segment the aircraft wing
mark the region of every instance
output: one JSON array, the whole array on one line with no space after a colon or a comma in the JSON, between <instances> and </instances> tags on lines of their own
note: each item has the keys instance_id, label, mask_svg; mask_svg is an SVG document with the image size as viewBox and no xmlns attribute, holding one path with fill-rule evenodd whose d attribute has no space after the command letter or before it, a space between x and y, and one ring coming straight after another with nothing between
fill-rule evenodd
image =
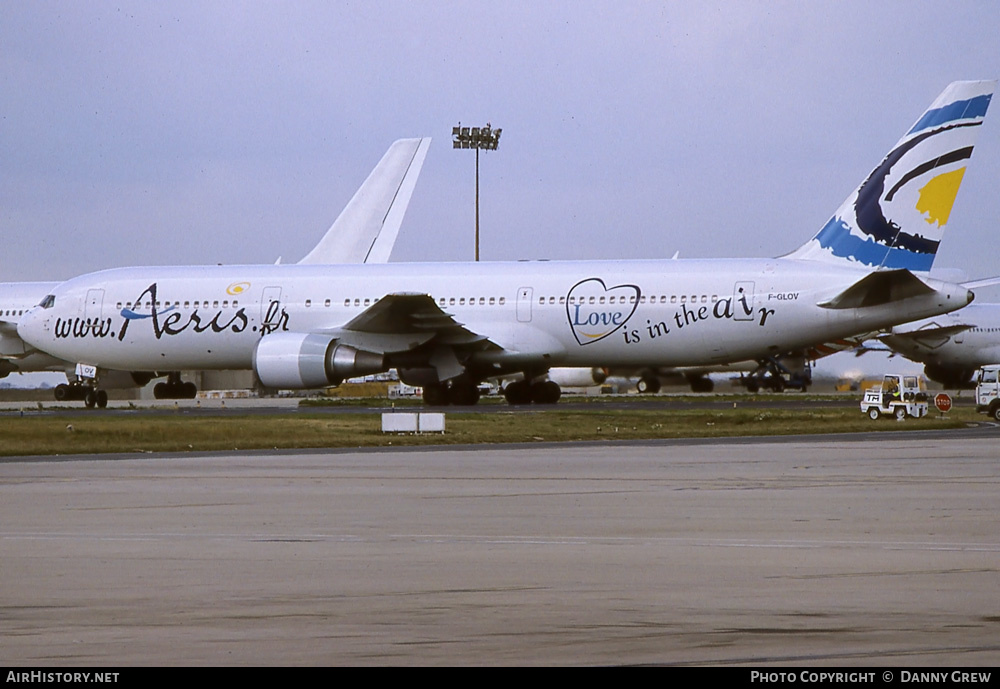
<instances>
[{"instance_id":1,"label":"aircraft wing","mask_svg":"<svg viewBox=\"0 0 1000 689\"><path fill-rule=\"evenodd\" d=\"M384 263L388 260L430 144L431 138L400 139L394 142L316 247L298 263L305 264Z\"/></svg>"},{"instance_id":2,"label":"aircraft wing","mask_svg":"<svg viewBox=\"0 0 1000 689\"><path fill-rule=\"evenodd\" d=\"M0 319L0 359L5 360L16 360L23 359L29 355L37 351L25 343L20 337L17 332L17 323L14 321Z\"/></svg>"},{"instance_id":3,"label":"aircraft wing","mask_svg":"<svg viewBox=\"0 0 1000 689\"><path fill-rule=\"evenodd\" d=\"M7 337L16 337L20 339L17 333L17 322L0 319L0 336Z\"/></svg>"},{"instance_id":4,"label":"aircraft wing","mask_svg":"<svg viewBox=\"0 0 1000 689\"><path fill-rule=\"evenodd\" d=\"M905 352L915 347L923 347L935 349L946 343L952 337L976 326L969 324L961 324L945 326L938 326L934 324L916 330L900 333L895 332L879 336L877 339L894 349L900 349Z\"/></svg>"},{"instance_id":5,"label":"aircraft wing","mask_svg":"<svg viewBox=\"0 0 1000 689\"><path fill-rule=\"evenodd\" d=\"M889 338L907 338L916 340L920 340L930 338L947 338L976 327L972 324L958 324L947 326L930 326L907 332L895 332L879 336L879 340L885 340Z\"/></svg>"},{"instance_id":6,"label":"aircraft wing","mask_svg":"<svg viewBox=\"0 0 1000 689\"><path fill-rule=\"evenodd\" d=\"M416 349L428 343L466 350L500 349L499 345L492 342L487 338L467 328L450 314L443 311L433 298L425 294L398 293L387 295L343 326L322 332L333 336L340 342L363 350L387 354L392 354Z\"/></svg>"}]
</instances>

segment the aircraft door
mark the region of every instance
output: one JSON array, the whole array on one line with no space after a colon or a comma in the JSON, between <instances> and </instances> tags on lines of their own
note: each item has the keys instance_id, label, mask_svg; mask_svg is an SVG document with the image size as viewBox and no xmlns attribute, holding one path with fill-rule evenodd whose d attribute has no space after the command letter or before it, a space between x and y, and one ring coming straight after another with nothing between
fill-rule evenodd
<instances>
[{"instance_id":1,"label":"aircraft door","mask_svg":"<svg viewBox=\"0 0 1000 689\"><path fill-rule=\"evenodd\" d=\"M101 319L102 315L104 291L103 289L92 289L87 292L84 317L88 319Z\"/></svg>"},{"instance_id":2,"label":"aircraft door","mask_svg":"<svg viewBox=\"0 0 1000 689\"><path fill-rule=\"evenodd\" d=\"M260 320L262 333L270 332L278 327L281 310L280 306L281 290L282 288L278 286L266 287L262 290Z\"/></svg>"},{"instance_id":3,"label":"aircraft door","mask_svg":"<svg viewBox=\"0 0 1000 689\"><path fill-rule=\"evenodd\" d=\"M733 314L733 320L740 321L748 321L754 319L754 289L755 283L751 281L736 282L734 288L732 308Z\"/></svg>"},{"instance_id":4,"label":"aircraft door","mask_svg":"<svg viewBox=\"0 0 1000 689\"><path fill-rule=\"evenodd\" d=\"M533 288L529 287L521 287L518 291L516 310L517 314L517 320L520 322L530 322L532 317L531 310L531 304Z\"/></svg>"}]
</instances>

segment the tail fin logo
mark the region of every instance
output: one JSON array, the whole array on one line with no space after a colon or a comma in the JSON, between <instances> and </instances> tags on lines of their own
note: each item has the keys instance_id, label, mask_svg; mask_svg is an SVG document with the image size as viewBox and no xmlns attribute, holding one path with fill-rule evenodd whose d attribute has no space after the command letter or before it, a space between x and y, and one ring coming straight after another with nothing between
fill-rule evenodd
<instances>
[{"instance_id":1,"label":"tail fin logo","mask_svg":"<svg viewBox=\"0 0 1000 689\"><path fill-rule=\"evenodd\" d=\"M950 85L838 210L824 228L810 241L788 257L838 262L845 261L871 267L904 268L916 271L930 271L979 131L997 82L978 82L956 82Z\"/></svg>"},{"instance_id":2,"label":"tail fin logo","mask_svg":"<svg viewBox=\"0 0 1000 689\"><path fill-rule=\"evenodd\" d=\"M946 225L960 185L964 175L965 167L936 176L920 189L920 197L915 208L920 212L926 214L926 222L930 224L936 223L940 228Z\"/></svg>"}]
</instances>

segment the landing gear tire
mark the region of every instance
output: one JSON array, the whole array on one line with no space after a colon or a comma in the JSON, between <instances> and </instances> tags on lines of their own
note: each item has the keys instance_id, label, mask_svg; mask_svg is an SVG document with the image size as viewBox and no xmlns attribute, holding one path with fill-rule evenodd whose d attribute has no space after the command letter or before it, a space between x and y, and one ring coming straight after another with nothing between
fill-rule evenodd
<instances>
[{"instance_id":1,"label":"landing gear tire","mask_svg":"<svg viewBox=\"0 0 1000 689\"><path fill-rule=\"evenodd\" d=\"M178 376L176 380L170 379L166 382L161 382L154 385L153 392L155 399L194 399L197 395L197 387L194 383L188 382L181 382Z\"/></svg>"},{"instance_id":2,"label":"landing gear tire","mask_svg":"<svg viewBox=\"0 0 1000 689\"><path fill-rule=\"evenodd\" d=\"M558 384L552 381L544 381L542 382L533 384L530 389L531 401L537 404L556 404L561 396L561 390Z\"/></svg>"},{"instance_id":3,"label":"landing gear tire","mask_svg":"<svg viewBox=\"0 0 1000 689\"><path fill-rule=\"evenodd\" d=\"M526 381L515 381L505 386L503 393L506 400L510 405L519 405L528 404L532 401L531 389L529 385Z\"/></svg>"},{"instance_id":4,"label":"landing gear tire","mask_svg":"<svg viewBox=\"0 0 1000 689\"><path fill-rule=\"evenodd\" d=\"M463 406L475 405L479 399L479 392L478 387L474 384L469 383L465 384L453 384L448 391L448 399L452 405Z\"/></svg>"},{"instance_id":5,"label":"landing gear tire","mask_svg":"<svg viewBox=\"0 0 1000 689\"><path fill-rule=\"evenodd\" d=\"M106 408L108 403L108 393L104 390L96 390L96 406L101 409Z\"/></svg>"},{"instance_id":6,"label":"landing gear tire","mask_svg":"<svg viewBox=\"0 0 1000 689\"><path fill-rule=\"evenodd\" d=\"M97 400L97 395L95 391L91 389L86 394L84 398L84 403L87 408L92 408L96 406Z\"/></svg>"},{"instance_id":7,"label":"landing gear tire","mask_svg":"<svg viewBox=\"0 0 1000 689\"><path fill-rule=\"evenodd\" d=\"M754 378L750 378L746 384L746 388L749 393L757 393L760 388L758 381Z\"/></svg>"},{"instance_id":8,"label":"landing gear tire","mask_svg":"<svg viewBox=\"0 0 1000 689\"><path fill-rule=\"evenodd\" d=\"M879 409L875 407L871 407L868 411L868 415L871 420L876 421L880 418L881 415Z\"/></svg>"},{"instance_id":9,"label":"landing gear tire","mask_svg":"<svg viewBox=\"0 0 1000 689\"><path fill-rule=\"evenodd\" d=\"M449 403L448 396L448 390L442 385L432 385L430 386L425 386L423 390L423 399L425 404L429 406L445 406Z\"/></svg>"},{"instance_id":10,"label":"landing gear tire","mask_svg":"<svg viewBox=\"0 0 1000 689\"><path fill-rule=\"evenodd\" d=\"M653 394L657 393L661 390L661 385L658 378L650 377L643 377L637 382L636 387L638 392L644 394L648 393Z\"/></svg>"},{"instance_id":11,"label":"landing gear tire","mask_svg":"<svg viewBox=\"0 0 1000 689\"><path fill-rule=\"evenodd\" d=\"M70 400L71 396L70 386L66 384L58 384L54 391L55 400L61 402Z\"/></svg>"},{"instance_id":12,"label":"landing gear tire","mask_svg":"<svg viewBox=\"0 0 1000 689\"><path fill-rule=\"evenodd\" d=\"M690 385L692 392L699 393L711 393L714 389L714 383L710 378L704 377L690 379Z\"/></svg>"}]
</instances>

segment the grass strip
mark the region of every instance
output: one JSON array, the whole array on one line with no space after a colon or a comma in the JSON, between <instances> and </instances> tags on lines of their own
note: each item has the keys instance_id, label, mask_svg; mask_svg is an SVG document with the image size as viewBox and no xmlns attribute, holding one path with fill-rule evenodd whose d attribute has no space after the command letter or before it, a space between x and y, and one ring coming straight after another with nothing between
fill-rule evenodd
<instances>
[{"instance_id":1,"label":"grass strip","mask_svg":"<svg viewBox=\"0 0 1000 689\"><path fill-rule=\"evenodd\" d=\"M50 416L0 417L0 455L6 456L270 449L434 445L719 437L959 428L984 418L969 408L957 409L943 419L935 413L921 419L871 421L855 408L765 409L748 408L700 410L603 410L596 404L594 409L566 411L555 408L537 411L503 411L472 413L447 413L445 434L406 435L381 433L381 416L377 413L247 415L234 410L231 415L149 414L128 417L116 416L68 417Z\"/></svg>"}]
</instances>

